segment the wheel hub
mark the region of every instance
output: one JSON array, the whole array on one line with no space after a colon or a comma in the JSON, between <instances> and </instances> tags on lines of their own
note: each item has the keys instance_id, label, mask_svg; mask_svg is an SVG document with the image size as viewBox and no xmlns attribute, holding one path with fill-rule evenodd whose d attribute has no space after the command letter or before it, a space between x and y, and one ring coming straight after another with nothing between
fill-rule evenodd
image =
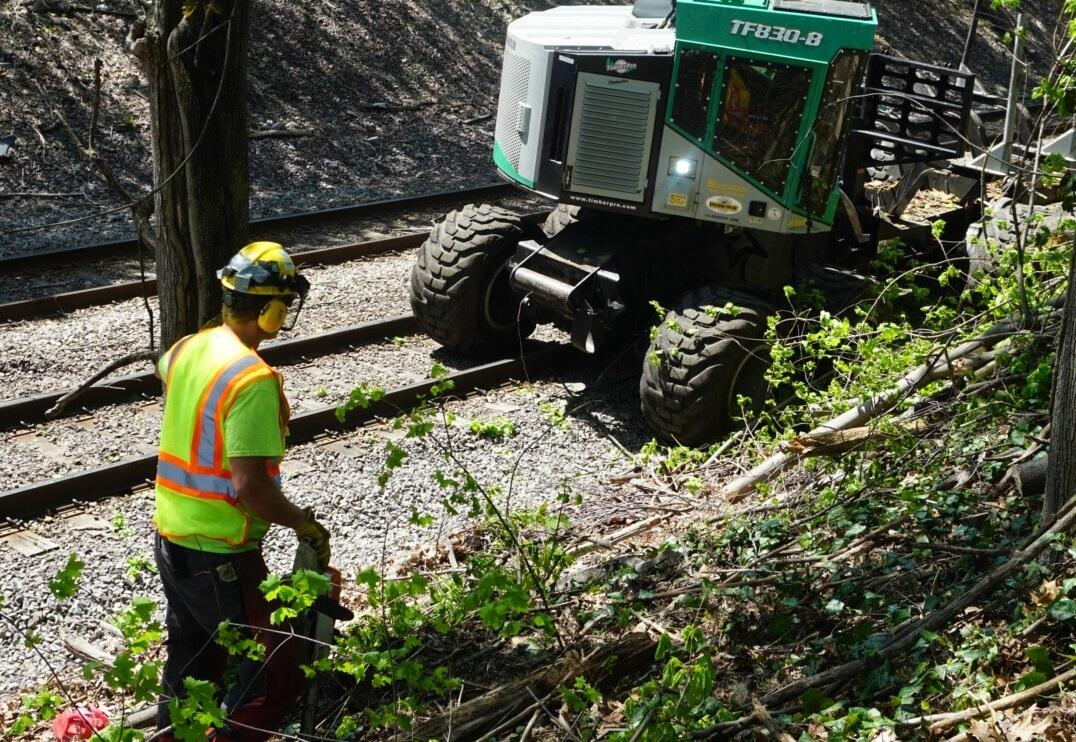
<instances>
[{"instance_id":1,"label":"wheel hub","mask_svg":"<svg viewBox=\"0 0 1076 742\"><path fill-rule=\"evenodd\" d=\"M494 273L486 287L483 299L483 314L486 322L490 328L499 332L514 329L518 324L518 302L510 285L507 267L507 263L502 263Z\"/></svg>"}]
</instances>

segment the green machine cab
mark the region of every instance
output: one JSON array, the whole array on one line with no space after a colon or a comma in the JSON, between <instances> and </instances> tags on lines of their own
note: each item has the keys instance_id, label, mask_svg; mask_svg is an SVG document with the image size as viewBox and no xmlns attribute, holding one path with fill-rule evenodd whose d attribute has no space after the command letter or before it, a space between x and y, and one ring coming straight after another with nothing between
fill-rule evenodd
<instances>
[{"instance_id":1,"label":"green machine cab","mask_svg":"<svg viewBox=\"0 0 1076 742\"><path fill-rule=\"evenodd\" d=\"M677 43L660 160L669 166L657 172L653 211L722 220L769 231L805 232L809 219L824 226L832 223L839 199L836 186L841 145L847 132L852 95L862 76L877 24L873 9L863 3L809 3L779 0L771 6L766 0L685 0L677 5ZM803 10L828 10L831 15ZM690 177L697 161L697 178Z\"/></svg>"},{"instance_id":2,"label":"green machine cab","mask_svg":"<svg viewBox=\"0 0 1076 742\"><path fill-rule=\"evenodd\" d=\"M862 187L869 169L930 162L960 156L975 82L971 74L871 53L878 19L869 4L844 0L638 0L631 6L567 6L529 14L509 24L494 137L494 162L503 177L558 204L541 230L501 208L472 206L450 215L423 246L412 275L411 302L419 325L438 341L460 351L490 354L509 351L538 323L554 323L569 331L572 343L587 353L626 340L653 323L652 301L670 307L673 324L692 333L656 334L644 363L640 393L644 416L657 433L685 444L713 439L765 396L765 320L784 299L784 287L812 281L837 305L865 286L863 278L845 269L874 248L881 231ZM735 312L713 311L731 304Z\"/></svg>"}]
</instances>

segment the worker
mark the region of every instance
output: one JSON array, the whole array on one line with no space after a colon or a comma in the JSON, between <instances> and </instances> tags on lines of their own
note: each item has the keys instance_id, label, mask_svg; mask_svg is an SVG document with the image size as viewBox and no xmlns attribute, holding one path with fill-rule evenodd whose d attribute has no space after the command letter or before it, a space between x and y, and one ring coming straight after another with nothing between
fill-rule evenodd
<instances>
[{"instance_id":1,"label":"worker","mask_svg":"<svg viewBox=\"0 0 1076 742\"><path fill-rule=\"evenodd\" d=\"M302 665L309 649L284 626L270 626L270 609L258 586L268 576L260 545L271 524L285 525L314 548L322 568L329 564L329 535L310 508L300 509L282 493L279 474L289 412L280 375L257 355L258 345L293 327L310 285L280 244L257 241L242 248L218 274L223 288L222 322L179 340L159 361L157 371L166 390L155 493L155 557L167 601L167 653L157 714L158 729L165 730L171 724L169 701L186 697L185 677L220 684L228 654L215 640L219 624L228 621L265 646L264 662L244 657L237 665L236 682L223 699L226 725L209 731L209 740L264 740L278 727L303 688ZM159 739L175 739L166 732Z\"/></svg>"}]
</instances>

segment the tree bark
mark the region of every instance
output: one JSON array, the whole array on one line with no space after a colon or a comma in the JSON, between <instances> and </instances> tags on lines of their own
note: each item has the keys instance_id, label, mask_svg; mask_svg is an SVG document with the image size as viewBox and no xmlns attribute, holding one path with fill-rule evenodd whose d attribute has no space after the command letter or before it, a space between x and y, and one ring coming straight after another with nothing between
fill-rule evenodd
<instances>
[{"instance_id":1,"label":"tree bark","mask_svg":"<svg viewBox=\"0 0 1076 742\"><path fill-rule=\"evenodd\" d=\"M1051 433L1042 519L1044 524L1054 519L1061 506L1076 493L1076 253L1074 253L1069 275L1065 307L1058 339L1052 394Z\"/></svg>"},{"instance_id":2,"label":"tree bark","mask_svg":"<svg viewBox=\"0 0 1076 742\"><path fill-rule=\"evenodd\" d=\"M246 87L250 0L157 0L145 32L131 44L143 66L150 88L156 230L156 265L159 287L161 347L166 348L219 313L220 291L215 273L248 238L248 170L247 139L248 121Z\"/></svg>"}]
</instances>

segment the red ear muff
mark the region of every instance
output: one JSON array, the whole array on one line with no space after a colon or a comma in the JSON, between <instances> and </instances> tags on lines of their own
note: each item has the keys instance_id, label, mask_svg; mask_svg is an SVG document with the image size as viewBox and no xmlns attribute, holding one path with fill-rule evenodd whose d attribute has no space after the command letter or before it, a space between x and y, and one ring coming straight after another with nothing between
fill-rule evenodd
<instances>
[{"instance_id":1,"label":"red ear muff","mask_svg":"<svg viewBox=\"0 0 1076 742\"><path fill-rule=\"evenodd\" d=\"M288 305L283 301L278 299L274 299L265 304L258 317L258 326L263 331L271 334L280 331L284 323L288 309Z\"/></svg>"}]
</instances>

